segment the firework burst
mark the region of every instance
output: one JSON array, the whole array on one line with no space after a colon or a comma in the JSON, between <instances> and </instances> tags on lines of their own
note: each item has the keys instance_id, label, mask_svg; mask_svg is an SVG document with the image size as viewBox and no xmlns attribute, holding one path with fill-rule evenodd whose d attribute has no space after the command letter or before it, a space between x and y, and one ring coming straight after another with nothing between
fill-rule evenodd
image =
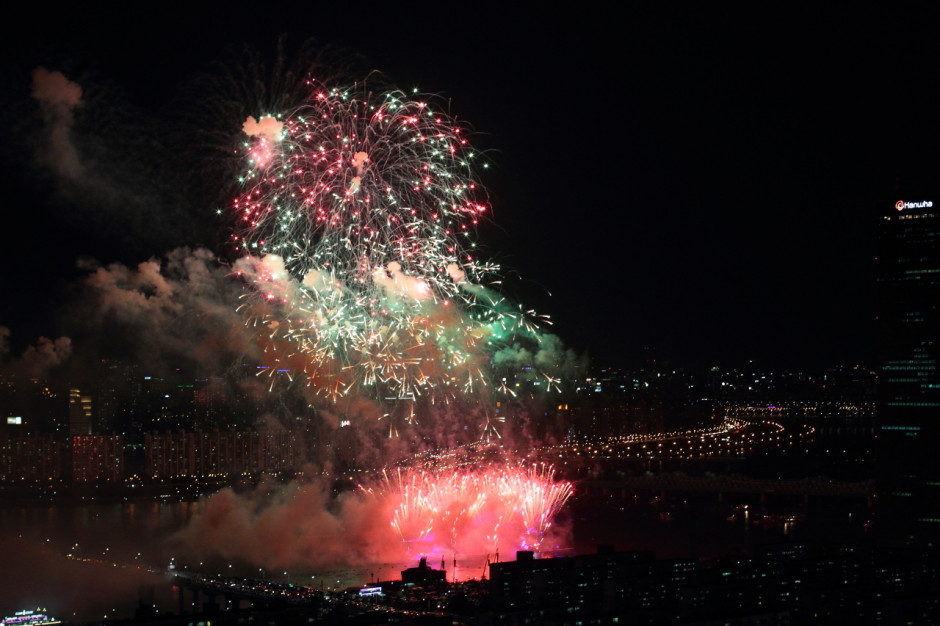
<instances>
[{"instance_id":1,"label":"firework burst","mask_svg":"<svg viewBox=\"0 0 940 626\"><path fill-rule=\"evenodd\" d=\"M354 391L381 397L414 397L430 392L445 399L489 386L489 357L498 347L523 336L538 342L535 313L511 304L483 285L499 268L478 259L472 234L490 210L486 195L476 179L477 166L485 167L484 158L467 143L468 129L434 106L433 97L410 98L400 92L371 93L362 85L337 90L310 81L308 102L288 115L249 118L242 129L250 137L244 146L248 167L242 177L243 191L231 205L238 225L233 241L244 255L236 267L251 283L242 307L251 323L265 329L267 373L297 372L315 392L334 399Z\"/></svg>"},{"instance_id":2,"label":"firework burst","mask_svg":"<svg viewBox=\"0 0 940 626\"><path fill-rule=\"evenodd\" d=\"M555 480L552 466L542 465L527 466L517 463L496 463L482 465L433 469L421 468L401 469L383 474L384 479L378 487L363 489L372 496L384 500L391 512L391 524L412 556L476 552L485 547L491 554L510 553L519 549L540 550L556 515L573 492L570 482Z\"/></svg>"}]
</instances>

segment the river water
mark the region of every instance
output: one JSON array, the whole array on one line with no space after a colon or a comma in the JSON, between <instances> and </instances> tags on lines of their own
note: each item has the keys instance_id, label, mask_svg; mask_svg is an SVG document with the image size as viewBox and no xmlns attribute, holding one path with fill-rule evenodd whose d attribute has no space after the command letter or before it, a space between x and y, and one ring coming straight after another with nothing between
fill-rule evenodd
<instances>
[{"instance_id":1,"label":"river water","mask_svg":"<svg viewBox=\"0 0 940 626\"><path fill-rule=\"evenodd\" d=\"M173 555L166 538L185 526L203 504L194 501L158 502L144 500L117 504L88 504L64 506L0 506L0 566L5 582L0 588L0 611L4 617L22 609L43 607L59 619L82 620L131 617L139 602L156 605L159 611L177 611L176 600L164 572L172 557L185 562L185 555ZM759 544L787 541L839 541L864 534L868 514L863 503L821 502L809 506L793 502L718 502L714 496L677 497L664 501L648 495L621 498L574 496L557 521L570 531L567 539L553 547L557 556L594 552L598 545L609 545L619 550L651 550L658 558L687 557L703 558L746 553ZM343 587L381 579L398 579L400 570L415 563L376 563L364 566L304 571L276 572L217 562L203 564L207 572L274 578L324 588ZM484 574L487 555L456 555L458 579L479 578ZM758 523L764 514L800 515L794 523ZM444 564L450 581L455 576L450 556ZM503 561L515 555L500 555Z\"/></svg>"}]
</instances>

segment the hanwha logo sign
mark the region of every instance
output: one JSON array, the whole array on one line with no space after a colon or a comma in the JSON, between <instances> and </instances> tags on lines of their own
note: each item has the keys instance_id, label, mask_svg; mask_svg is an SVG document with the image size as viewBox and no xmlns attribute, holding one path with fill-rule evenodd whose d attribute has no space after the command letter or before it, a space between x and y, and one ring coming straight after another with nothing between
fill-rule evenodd
<instances>
[{"instance_id":1,"label":"hanwha logo sign","mask_svg":"<svg viewBox=\"0 0 940 626\"><path fill-rule=\"evenodd\" d=\"M931 201L908 202L900 200L895 203L895 208L899 211L906 209L925 208L932 208L933 204Z\"/></svg>"}]
</instances>

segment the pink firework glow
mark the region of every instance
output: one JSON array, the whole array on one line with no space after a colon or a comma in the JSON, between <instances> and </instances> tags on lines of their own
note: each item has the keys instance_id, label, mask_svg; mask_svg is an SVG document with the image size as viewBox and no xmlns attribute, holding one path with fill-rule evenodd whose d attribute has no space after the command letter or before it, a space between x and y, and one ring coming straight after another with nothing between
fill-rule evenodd
<instances>
[{"instance_id":1,"label":"pink firework glow","mask_svg":"<svg viewBox=\"0 0 940 626\"><path fill-rule=\"evenodd\" d=\"M513 463L442 469L401 469L385 473L383 482L376 488L364 489L372 496L383 500L389 512L390 522L411 556L458 553L510 554L519 549L538 551L549 534L555 517L572 493L570 482L555 480L553 467L545 465L527 466Z\"/></svg>"}]
</instances>

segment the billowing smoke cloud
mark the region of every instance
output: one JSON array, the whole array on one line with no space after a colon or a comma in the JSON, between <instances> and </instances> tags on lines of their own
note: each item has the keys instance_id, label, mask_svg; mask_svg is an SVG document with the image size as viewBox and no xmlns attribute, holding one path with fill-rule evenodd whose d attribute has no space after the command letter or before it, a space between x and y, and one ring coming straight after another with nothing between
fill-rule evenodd
<instances>
[{"instance_id":1,"label":"billowing smoke cloud","mask_svg":"<svg viewBox=\"0 0 940 626\"><path fill-rule=\"evenodd\" d=\"M447 265L446 270L448 274L455 283L461 284L466 281L466 273L456 264L452 263Z\"/></svg>"},{"instance_id":2,"label":"billowing smoke cloud","mask_svg":"<svg viewBox=\"0 0 940 626\"><path fill-rule=\"evenodd\" d=\"M284 486L263 485L253 494L238 494L230 489L224 489L205 500L199 512L187 527L171 537L170 542L174 549L195 558L219 557L267 568L302 568L373 563L380 561L404 561L407 557L402 544L389 540L393 537L388 526L389 511L383 510L386 504L359 491L349 491L334 499L326 480L304 484L294 483Z\"/></svg>"},{"instance_id":3,"label":"billowing smoke cloud","mask_svg":"<svg viewBox=\"0 0 940 626\"><path fill-rule=\"evenodd\" d=\"M562 341L558 336L529 327L529 331L517 333L514 338L494 351L490 357L493 368L502 372L512 372L517 379L533 381L541 378L548 382L549 387L553 387L556 381L581 375L587 370L587 356L565 347ZM497 310L504 310L514 315L524 315L521 309L499 294L483 286L464 282L462 275L457 268L447 267L452 279L460 284L461 288L487 301Z\"/></svg>"},{"instance_id":4,"label":"billowing smoke cloud","mask_svg":"<svg viewBox=\"0 0 940 626\"><path fill-rule=\"evenodd\" d=\"M362 151L358 151L354 156L351 163L356 170L357 176L362 176L365 166L369 161L369 157L368 153Z\"/></svg>"},{"instance_id":5,"label":"billowing smoke cloud","mask_svg":"<svg viewBox=\"0 0 940 626\"><path fill-rule=\"evenodd\" d=\"M373 273L373 281L385 290L386 295L396 297L409 297L415 300L426 300L434 294L426 281L418 277L408 276L401 271L401 264L393 261L384 268L378 268Z\"/></svg>"},{"instance_id":6,"label":"billowing smoke cloud","mask_svg":"<svg viewBox=\"0 0 940 626\"><path fill-rule=\"evenodd\" d=\"M247 279L262 292L267 300L274 301L287 301L294 297L296 286L293 280L285 269L283 258L277 255L269 254L262 257L241 257L234 263L234 274Z\"/></svg>"},{"instance_id":7,"label":"billowing smoke cloud","mask_svg":"<svg viewBox=\"0 0 940 626\"><path fill-rule=\"evenodd\" d=\"M264 116L257 120L252 116L249 116L243 125L242 129L245 134L256 137L261 137L270 142L276 142L280 141L283 131L283 123L270 116Z\"/></svg>"},{"instance_id":8,"label":"billowing smoke cloud","mask_svg":"<svg viewBox=\"0 0 940 626\"><path fill-rule=\"evenodd\" d=\"M586 367L586 357L564 346L560 338L551 334L544 334L539 337L538 343L530 343L525 345L514 343L494 353L492 358L494 366L520 372L527 372L526 368L532 368L530 376L534 379L539 375L555 377L566 376L572 376L584 371Z\"/></svg>"},{"instance_id":9,"label":"billowing smoke cloud","mask_svg":"<svg viewBox=\"0 0 940 626\"><path fill-rule=\"evenodd\" d=\"M30 377L36 377L50 368L62 364L64 360L68 358L72 350L71 341L67 336L52 340L41 336L35 346L29 346L20 359L20 366L25 374Z\"/></svg>"},{"instance_id":10,"label":"billowing smoke cloud","mask_svg":"<svg viewBox=\"0 0 940 626\"><path fill-rule=\"evenodd\" d=\"M220 183L197 176L203 163L185 148L194 143L193 130L180 123L171 107L166 107L164 120L137 108L117 86L83 76L80 84L58 71L38 67L33 70L28 94L19 105L38 114L14 129L14 137L22 142L22 149L31 151L43 176L50 175L53 183L43 191L56 205L67 207L68 214L41 216L74 229L76 235L90 235L92 241L103 240L127 250L162 250L181 245L199 245L208 239L205 228L210 212L206 210L209 193L214 201Z\"/></svg>"},{"instance_id":11,"label":"billowing smoke cloud","mask_svg":"<svg viewBox=\"0 0 940 626\"><path fill-rule=\"evenodd\" d=\"M33 71L31 96L40 104L46 131L46 142L39 156L48 165L59 175L74 180L79 179L84 172L76 149L72 142L71 135L74 119L73 110L82 105L82 90L80 86L68 80L61 72L48 70L42 66Z\"/></svg>"},{"instance_id":12,"label":"billowing smoke cloud","mask_svg":"<svg viewBox=\"0 0 940 626\"><path fill-rule=\"evenodd\" d=\"M106 266L85 265L91 272L84 281L85 293L81 314L76 323L87 331L96 332L103 341L115 336L143 362L185 363L201 368L206 372L222 372L237 359L249 358L256 354L255 336L244 326L244 320L235 310L240 287L227 268L219 263L212 253L204 249L191 250L183 248L169 252L164 259L150 259L132 268L117 263Z\"/></svg>"},{"instance_id":13,"label":"billowing smoke cloud","mask_svg":"<svg viewBox=\"0 0 940 626\"><path fill-rule=\"evenodd\" d=\"M28 346L20 356L5 361L4 358L10 355L11 351L9 344L10 329L0 325L0 372L10 376L26 379L40 378L51 369L64 363L72 353L72 343L69 337L60 337L55 340L40 336L35 345Z\"/></svg>"}]
</instances>

